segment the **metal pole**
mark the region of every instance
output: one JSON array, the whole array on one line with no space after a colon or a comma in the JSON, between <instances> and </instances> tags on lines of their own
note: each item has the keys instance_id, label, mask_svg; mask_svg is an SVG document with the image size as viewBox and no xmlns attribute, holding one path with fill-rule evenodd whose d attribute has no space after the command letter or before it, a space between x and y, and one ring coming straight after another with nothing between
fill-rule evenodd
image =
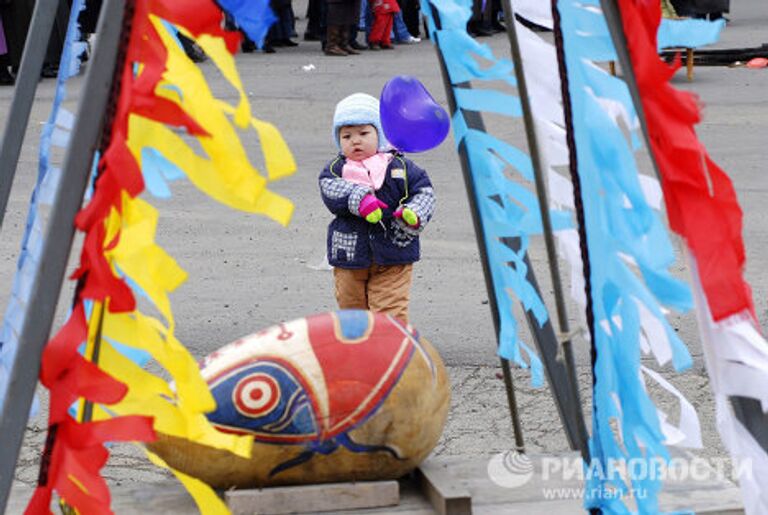
<instances>
[{"instance_id":1,"label":"metal pole","mask_svg":"<svg viewBox=\"0 0 768 515\"><path fill-rule=\"evenodd\" d=\"M561 418L569 444L574 449L578 448L579 434L587 434L583 421L575 420L570 407L573 403L563 362L557 358L559 345L550 320L541 326L530 311L525 311L526 319L543 362L549 385ZM476 194L466 147L462 142L458 149L473 220L478 247L484 274L495 331L498 337L500 323L497 303L485 245L484 229L478 211ZM522 433L508 360L501 359L502 370L515 434L516 446L519 453L524 451ZM452 114L457 110L454 92L442 57L438 50L438 58L446 88L448 101ZM479 113L465 110L462 114L468 127L485 132L483 120ZM526 280L539 292L534 270L527 255L523 257L528 271ZM502 243L517 251L520 245L520 238L501 238ZM439 15L433 7L433 17L439 29L440 23ZM469 83L462 83L455 86L467 89L471 87ZM439 46L439 36L435 43Z\"/></svg>"},{"instance_id":2,"label":"metal pole","mask_svg":"<svg viewBox=\"0 0 768 515\"><path fill-rule=\"evenodd\" d=\"M3 138L0 142L0 228L3 221L22 146L43 64L55 17L60 0L37 0L26 39L9 113L6 120Z\"/></svg>"},{"instance_id":3,"label":"metal pole","mask_svg":"<svg viewBox=\"0 0 768 515\"><path fill-rule=\"evenodd\" d=\"M470 208L485 280L494 327L495 333L498 337L500 330L500 318L498 310L498 304L493 286L493 280L488 261L488 257L485 245L485 231L480 219L474 183L471 174L471 165L468 155L465 142L461 142L458 150L463 172L464 181L467 189ZM518 410L510 364L507 359L500 356L500 360L507 398L513 425L516 451L520 453L525 453L523 433ZM484 124L479 114L475 112L464 112L465 118L468 127L484 131ZM452 91L448 95L450 108L453 114L457 109ZM437 45L439 36L435 36ZM530 263L527 263L530 271Z\"/></svg>"},{"instance_id":4,"label":"metal pole","mask_svg":"<svg viewBox=\"0 0 768 515\"><path fill-rule=\"evenodd\" d=\"M601 0L600 3L618 56L623 78L627 84L639 119L649 153L657 177L661 182L662 176L651 145L648 129L640 94L630 56L620 12L615 0ZM764 450L768 453L768 414L763 412L760 402L750 398L738 396L729 396L736 417L746 428Z\"/></svg>"},{"instance_id":5,"label":"metal pole","mask_svg":"<svg viewBox=\"0 0 768 515\"><path fill-rule=\"evenodd\" d=\"M551 8L553 24L553 34L561 85L561 94L566 134L566 141L569 154L569 168L573 189L575 212L577 218L578 230L585 285L585 315L590 338L590 355L593 390L595 383L594 369L597 357L593 303L591 285L591 267L587 239L584 206L582 197L580 177L578 171L578 157L573 126L573 115L565 53L564 40L562 32L560 15L558 7L558 0L551 0ZM590 457L586 454L585 459Z\"/></svg>"},{"instance_id":6,"label":"metal pole","mask_svg":"<svg viewBox=\"0 0 768 515\"><path fill-rule=\"evenodd\" d=\"M42 248L41 259L33 281L29 304L32 309L25 314L17 352L11 365L7 397L0 413L0 431L3 441L0 451L0 513L5 509L39 371L42 350L48 340L57 301L63 280L74 234L74 218L80 207L88 180L93 156L100 142L103 122L114 78L125 8L125 0L106 0L102 9L97 30L98 37L88 68L70 144L65 157L60 185L51 209Z\"/></svg>"},{"instance_id":7,"label":"metal pole","mask_svg":"<svg viewBox=\"0 0 768 515\"><path fill-rule=\"evenodd\" d=\"M461 142L458 149L465 185L467 189L469 204L484 276L495 333L498 337L500 329L500 321L497 301L485 246L485 233L479 215L474 184L471 174L471 168L465 142ZM525 453L523 434L516 399L509 361L504 358L500 358L504 383L512 421L516 451L520 453ZM435 34L435 42L438 59L446 91L450 111L452 115L458 110L450 79L448 75L445 63L439 50L439 36ZM465 118L468 127L484 131L484 124L478 112L464 112ZM432 7L433 18L439 27L440 22L439 13ZM470 88L469 83L464 83L460 87Z\"/></svg>"},{"instance_id":8,"label":"metal pole","mask_svg":"<svg viewBox=\"0 0 768 515\"><path fill-rule=\"evenodd\" d=\"M568 319L564 298L555 245L544 172L541 161L533 117L515 25L515 17L509 0L503 0L503 5L506 28L515 69L518 93L521 103L526 134L535 181L551 278L560 334L563 339L561 343L572 400L568 404L573 413L574 418L579 421L579 436L577 444L586 460L589 456L586 428L582 411Z\"/></svg>"},{"instance_id":9,"label":"metal pole","mask_svg":"<svg viewBox=\"0 0 768 515\"><path fill-rule=\"evenodd\" d=\"M616 51L621 70L621 78L626 82L638 116L649 153L656 176L661 181L662 176L658 167L658 163L653 155L641 98L637 84L624 32L620 14L614 0L600 0L600 4Z\"/></svg>"}]
</instances>

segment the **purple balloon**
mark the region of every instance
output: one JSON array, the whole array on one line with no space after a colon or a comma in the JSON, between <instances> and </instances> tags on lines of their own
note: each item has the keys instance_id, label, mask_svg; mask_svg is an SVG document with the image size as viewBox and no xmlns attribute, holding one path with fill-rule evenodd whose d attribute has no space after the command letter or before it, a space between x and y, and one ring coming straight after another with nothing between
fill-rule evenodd
<instances>
[{"instance_id":1,"label":"purple balloon","mask_svg":"<svg viewBox=\"0 0 768 515\"><path fill-rule=\"evenodd\" d=\"M433 98L421 82L413 76L402 75L393 77L385 84L380 97L380 114L382 128L387 139L396 149L405 152L423 152L438 146L447 136L450 126L450 120L447 113Z\"/></svg>"}]
</instances>

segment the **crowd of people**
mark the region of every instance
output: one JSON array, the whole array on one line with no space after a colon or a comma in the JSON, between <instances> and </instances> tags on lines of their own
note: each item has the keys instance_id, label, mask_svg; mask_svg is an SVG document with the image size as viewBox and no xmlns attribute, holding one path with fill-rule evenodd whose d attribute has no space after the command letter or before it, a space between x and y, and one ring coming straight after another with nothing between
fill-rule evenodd
<instances>
[{"instance_id":1,"label":"crowd of people","mask_svg":"<svg viewBox=\"0 0 768 515\"><path fill-rule=\"evenodd\" d=\"M322 51L328 56L342 56L355 55L365 50L392 50L395 44L412 44L421 42L422 34L419 0L309 0L306 14L307 24L303 39L309 42L315 41L320 42ZM299 45L294 39L299 37L296 31L295 17L291 0L271 0L270 4L278 19L270 31L261 50L266 53L274 53L276 47ZM473 0L473 16L467 27L469 33L476 37L487 36L506 29L499 21L502 13L501 0ZM253 51L257 48L253 43L246 41L244 51Z\"/></svg>"},{"instance_id":2,"label":"crowd of people","mask_svg":"<svg viewBox=\"0 0 768 515\"><path fill-rule=\"evenodd\" d=\"M307 43L318 42L321 51L330 56L346 56L358 54L365 50L392 50L395 44L413 44L421 42L422 32L419 0L309 0L306 13L306 29L302 38ZM21 60L35 2L31 0L0 0L0 85L13 85ZM270 0L270 6L277 19L260 47L246 37L241 50L246 53L256 52L273 53L280 47L291 47L299 45L292 0ZM60 0L48 45L42 72L42 78L56 77L72 0ZM474 0L473 17L467 28L474 37L487 36L504 29L499 20L501 16L501 0ZM79 17L83 39L94 32L102 0L85 0L85 9ZM191 41L180 35L181 43L189 57L198 62L206 59L205 54ZM238 29L232 23L227 22L231 29Z\"/></svg>"},{"instance_id":3,"label":"crowd of people","mask_svg":"<svg viewBox=\"0 0 768 515\"><path fill-rule=\"evenodd\" d=\"M670 2L676 16L689 17L700 19L707 19L711 21L724 18L724 14L730 12L730 0L662 0L662 5Z\"/></svg>"},{"instance_id":4,"label":"crowd of people","mask_svg":"<svg viewBox=\"0 0 768 515\"><path fill-rule=\"evenodd\" d=\"M393 49L393 43L410 44L421 42L420 33L419 0L309 0L306 13L307 25L302 39L307 42L319 42L321 50L328 56L345 56L358 54L364 50ZM291 0L271 0L270 6L278 19L269 32L260 51L267 53L274 53L276 47L288 47L297 45L296 18ZM242 49L247 52L256 50L256 46L251 41L246 41Z\"/></svg>"},{"instance_id":5,"label":"crowd of people","mask_svg":"<svg viewBox=\"0 0 768 515\"><path fill-rule=\"evenodd\" d=\"M344 56L355 55L365 50L392 50L395 44L412 44L421 42L422 34L419 0L309 0L306 13L307 24L303 37L304 42L319 42L321 50L328 56ZM0 85L13 85L15 75L18 71L34 5L34 0L0 0ZM291 0L270 0L270 6L277 18L260 48L246 37L241 47L243 52L275 53L277 48L297 46L296 18ZM489 36L497 32L504 31L501 0L473 0L473 15L467 26L468 33L475 37ZM45 58L42 77L56 77L72 0L60 0ZM660 0L669 11L681 16L715 19L728 12L730 0ZM94 32L102 0L85 0L85 10L78 16L84 38ZM195 61L205 60L205 54L191 41L180 35L180 40L187 54ZM230 23L232 30L237 28Z\"/></svg>"},{"instance_id":6,"label":"crowd of people","mask_svg":"<svg viewBox=\"0 0 768 515\"><path fill-rule=\"evenodd\" d=\"M34 0L0 0L0 85L13 85L19 68L35 4ZM41 74L42 78L55 78L57 74L68 23L71 6L71 0L60 0L54 19L51 35L48 42L43 68ZM102 0L87 0L85 9L81 12L78 19L80 24L83 39L94 32Z\"/></svg>"}]
</instances>

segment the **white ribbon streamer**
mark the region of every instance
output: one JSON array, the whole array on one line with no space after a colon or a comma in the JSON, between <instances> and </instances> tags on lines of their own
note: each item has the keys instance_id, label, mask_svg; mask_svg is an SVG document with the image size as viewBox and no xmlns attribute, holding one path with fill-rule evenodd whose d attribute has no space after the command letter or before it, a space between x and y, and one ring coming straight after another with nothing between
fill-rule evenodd
<instances>
[{"instance_id":1,"label":"white ribbon streamer","mask_svg":"<svg viewBox=\"0 0 768 515\"><path fill-rule=\"evenodd\" d=\"M733 413L728 396L739 396L760 399L763 411L767 411L768 385L768 342L761 336L749 315L737 315L720 322L715 322L711 316L694 257L688 251L688 259L693 275L693 290L697 317L705 361L716 402L717 424L723 442L735 462L745 465L737 467L745 511L749 515L768 514L768 455Z\"/></svg>"},{"instance_id":2,"label":"white ribbon streamer","mask_svg":"<svg viewBox=\"0 0 768 515\"><path fill-rule=\"evenodd\" d=\"M540 0L514 0L513 5L514 11L523 18L543 27L552 28L553 24L551 6L551 2Z\"/></svg>"},{"instance_id":3,"label":"white ribbon streamer","mask_svg":"<svg viewBox=\"0 0 768 515\"><path fill-rule=\"evenodd\" d=\"M570 178L558 173L553 167L569 165L569 153L566 140L560 76L555 47L518 22L514 22L523 61L542 163L547 175L550 207L554 209L574 209L573 187ZM701 447L701 433L699 421L693 405L672 385L653 370L643 367L643 373L679 399L680 421L677 426L669 423L666 413L657 410L667 444L688 447ZM571 296L582 308L586 307L585 285L579 235L573 228L555 232L558 245L558 254L567 264L571 279ZM640 342L643 353L653 355L661 367L672 360L673 351L663 324L638 300L642 332ZM638 119L634 112L628 112L625 102L606 97L600 97L596 92L592 92L600 104L615 122L634 132L639 130ZM551 6L548 2L530 1L514 1L515 12L541 26L552 27ZM639 179L645 197L652 208L661 210L663 197L661 188L656 178L640 174ZM617 326L621 327L621 320L616 320ZM584 319L584 309L579 311Z\"/></svg>"}]
</instances>

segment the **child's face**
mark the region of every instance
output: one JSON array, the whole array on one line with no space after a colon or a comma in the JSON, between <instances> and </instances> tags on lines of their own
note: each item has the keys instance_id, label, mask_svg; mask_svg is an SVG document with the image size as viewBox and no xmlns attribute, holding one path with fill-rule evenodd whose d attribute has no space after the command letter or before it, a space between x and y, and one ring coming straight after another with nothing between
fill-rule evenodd
<instances>
[{"instance_id":1,"label":"child's face","mask_svg":"<svg viewBox=\"0 0 768 515\"><path fill-rule=\"evenodd\" d=\"M339 137L342 152L346 158L359 161L375 155L378 149L378 136L376 128L372 125L362 125L344 126L340 128Z\"/></svg>"}]
</instances>

